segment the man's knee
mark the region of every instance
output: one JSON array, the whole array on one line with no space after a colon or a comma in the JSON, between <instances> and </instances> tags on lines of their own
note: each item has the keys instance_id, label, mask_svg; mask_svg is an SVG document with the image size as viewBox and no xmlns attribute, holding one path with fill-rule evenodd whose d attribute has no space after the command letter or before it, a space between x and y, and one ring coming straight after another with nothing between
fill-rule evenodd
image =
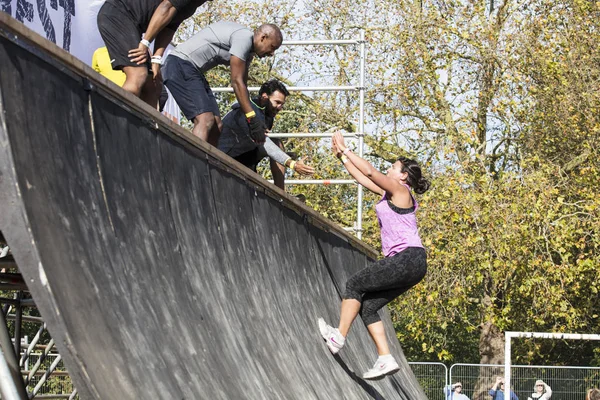
<instances>
[{"instance_id":1,"label":"man's knee","mask_svg":"<svg viewBox=\"0 0 600 400\"><path fill-rule=\"evenodd\" d=\"M132 84L141 89L146 83L148 79L148 72L146 67L127 67L123 69L126 76L126 83Z\"/></svg>"},{"instance_id":2,"label":"man's knee","mask_svg":"<svg viewBox=\"0 0 600 400\"><path fill-rule=\"evenodd\" d=\"M212 113L204 113L196 116L193 121L194 125L203 128L204 130L209 131L215 126L215 121L214 117Z\"/></svg>"}]
</instances>

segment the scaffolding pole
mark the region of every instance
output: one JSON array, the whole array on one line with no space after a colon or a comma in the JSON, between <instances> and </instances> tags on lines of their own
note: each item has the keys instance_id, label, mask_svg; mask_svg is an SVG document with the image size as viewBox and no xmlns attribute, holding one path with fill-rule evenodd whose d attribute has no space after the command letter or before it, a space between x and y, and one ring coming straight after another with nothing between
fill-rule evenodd
<instances>
[{"instance_id":1,"label":"scaffolding pole","mask_svg":"<svg viewBox=\"0 0 600 400\"><path fill-rule=\"evenodd\" d=\"M303 92L354 91L359 93L359 111L358 132L342 134L344 137L353 138L358 138L358 152L360 157L364 157L364 115L365 93L365 70L366 50L365 31L361 28L359 39L345 40L318 40L296 41L283 41L282 45L286 46L335 45L358 45L360 59L359 86L318 86L314 87L302 86L297 87L293 86L287 87L288 91L293 92ZM362 226L364 190L362 185L358 185L357 202L357 219L354 227L347 229L355 232L358 239L362 239ZM320 184L324 185L335 184L356 184L355 180L351 179L311 180L308 179L304 180L286 180L285 184ZM270 133L268 136L272 138L321 138L332 137L334 133ZM228 87L219 87L211 89L215 93L232 93L234 88ZM258 92L261 87L248 87L248 92ZM273 183L273 180L268 181Z\"/></svg>"},{"instance_id":2,"label":"scaffolding pole","mask_svg":"<svg viewBox=\"0 0 600 400\"><path fill-rule=\"evenodd\" d=\"M359 40L317 40L295 41L287 41L283 40L282 45L286 46L303 45L354 45L359 44Z\"/></svg>"},{"instance_id":3,"label":"scaffolding pole","mask_svg":"<svg viewBox=\"0 0 600 400\"><path fill-rule=\"evenodd\" d=\"M11 339L8 331L8 327L3 313L0 313L0 391L2 399L15 400L26 400L28 397L24 382L20 373L20 369Z\"/></svg>"},{"instance_id":4,"label":"scaffolding pole","mask_svg":"<svg viewBox=\"0 0 600 400\"><path fill-rule=\"evenodd\" d=\"M332 137L334 133L268 133L267 136L271 138L328 138ZM359 136L354 133L345 133L341 136L349 138L356 138Z\"/></svg>"},{"instance_id":5,"label":"scaffolding pole","mask_svg":"<svg viewBox=\"0 0 600 400\"><path fill-rule=\"evenodd\" d=\"M358 145L359 149L359 156L364 158L364 110L365 88L365 33L363 29L360 30L360 66L359 113L359 136L358 134L359 141ZM358 185L357 215L356 230L357 238L362 240L362 224L363 192L364 190L362 185Z\"/></svg>"},{"instance_id":6,"label":"scaffolding pole","mask_svg":"<svg viewBox=\"0 0 600 400\"><path fill-rule=\"evenodd\" d=\"M313 87L309 86L290 86L286 87L288 91L293 92L314 92L318 91L322 92L333 91L356 91L360 88L356 86L317 86ZM233 93L233 88L229 87L219 87L211 89L214 93ZM260 89L260 87L248 87L248 92L258 92Z\"/></svg>"},{"instance_id":7,"label":"scaffolding pole","mask_svg":"<svg viewBox=\"0 0 600 400\"><path fill-rule=\"evenodd\" d=\"M289 185L298 184L321 184L325 186L333 184L356 184L356 181L352 179L350 180L339 179L325 180L298 179L296 180L292 179L290 180L285 180L285 184L291 184ZM268 182L274 183L273 179Z\"/></svg>"}]
</instances>

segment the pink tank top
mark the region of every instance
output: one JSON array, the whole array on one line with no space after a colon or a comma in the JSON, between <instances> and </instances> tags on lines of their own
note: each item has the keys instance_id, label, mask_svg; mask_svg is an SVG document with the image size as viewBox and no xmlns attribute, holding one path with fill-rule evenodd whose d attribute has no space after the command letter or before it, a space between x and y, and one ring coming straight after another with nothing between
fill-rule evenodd
<instances>
[{"instance_id":1,"label":"pink tank top","mask_svg":"<svg viewBox=\"0 0 600 400\"><path fill-rule=\"evenodd\" d=\"M418 204L411 192L411 196L414 206L414 210L406 214L399 214L390 207L391 201L388 204L387 194L385 191L382 198L375 206L381 233L382 251L385 257L390 257L404 250L409 247L423 247L417 228L416 213ZM410 187L405 185L409 190L410 194Z\"/></svg>"}]
</instances>

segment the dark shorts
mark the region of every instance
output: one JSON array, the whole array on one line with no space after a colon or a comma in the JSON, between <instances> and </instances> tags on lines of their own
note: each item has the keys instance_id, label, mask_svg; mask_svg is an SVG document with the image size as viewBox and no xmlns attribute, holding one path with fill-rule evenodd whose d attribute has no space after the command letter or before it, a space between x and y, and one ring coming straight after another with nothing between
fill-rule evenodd
<instances>
[{"instance_id":1,"label":"dark shorts","mask_svg":"<svg viewBox=\"0 0 600 400\"><path fill-rule=\"evenodd\" d=\"M164 83L187 119L191 121L198 115L209 112L212 112L215 116L220 117L218 105L214 95L203 73L192 63L170 54L166 59L161 70Z\"/></svg>"},{"instance_id":2,"label":"dark shorts","mask_svg":"<svg viewBox=\"0 0 600 400\"><path fill-rule=\"evenodd\" d=\"M104 3L99 12L97 17L98 29L107 48L111 60L111 64L114 70L121 70L125 67L144 67L130 61L128 55L129 50L133 49L138 47L143 33L138 28L136 24L125 10L122 10L110 3ZM151 70L149 58L145 66L148 70Z\"/></svg>"},{"instance_id":3,"label":"dark shorts","mask_svg":"<svg viewBox=\"0 0 600 400\"><path fill-rule=\"evenodd\" d=\"M234 159L241 163L255 172L257 172L257 166L264 157L260 153L258 145L256 148L247 152L243 153L238 156L234 157Z\"/></svg>"}]
</instances>

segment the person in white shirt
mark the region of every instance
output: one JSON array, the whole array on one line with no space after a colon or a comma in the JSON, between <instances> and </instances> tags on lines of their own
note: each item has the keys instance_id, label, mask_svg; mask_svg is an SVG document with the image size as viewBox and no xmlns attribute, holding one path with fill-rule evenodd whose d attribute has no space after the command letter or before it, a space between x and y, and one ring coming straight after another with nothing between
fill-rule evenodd
<instances>
[{"instance_id":1,"label":"person in white shirt","mask_svg":"<svg viewBox=\"0 0 600 400\"><path fill-rule=\"evenodd\" d=\"M551 398L552 392L551 388L542 380L537 380L534 387L534 392L529 398L528 396L528 400L548 400Z\"/></svg>"},{"instance_id":2,"label":"person in white shirt","mask_svg":"<svg viewBox=\"0 0 600 400\"><path fill-rule=\"evenodd\" d=\"M470 400L466 395L462 394L462 383L460 382L456 382L455 384L449 385L445 387L444 391L446 395L446 400Z\"/></svg>"}]
</instances>

